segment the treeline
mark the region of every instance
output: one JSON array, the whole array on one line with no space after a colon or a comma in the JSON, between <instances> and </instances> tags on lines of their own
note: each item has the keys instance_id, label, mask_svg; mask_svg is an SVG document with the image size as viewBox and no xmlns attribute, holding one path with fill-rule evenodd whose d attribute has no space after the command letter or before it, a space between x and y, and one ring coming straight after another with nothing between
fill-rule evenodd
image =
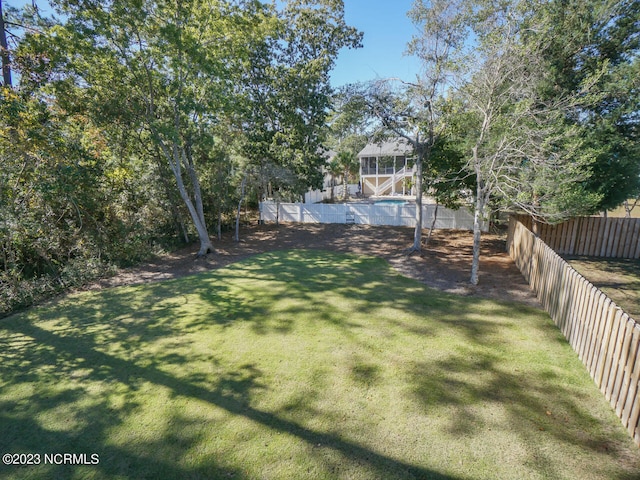
<instances>
[{"instance_id":1,"label":"treeline","mask_svg":"<svg viewBox=\"0 0 640 480\"><path fill-rule=\"evenodd\" d=\"M325 119L330 102L329 72L341 47L358 47L362 35L344 23L342 2L333 0L314 2L292 0L281 6L252 1L208 0L110 1L63 0L50 2L56 14L47 16L30 4L22 10L1 7L3 85L0 91L0 249L0 315L30 304L36 299L76 285L144 258L158 249L198 238L202 255L215 249L211 236L232 220L242 200L255 202L264 196L296 197L321 182L322 145L326 136Z\"/></svg>"},{"instance_id":2,"label":"treeline","mask_svg":"<svg viewBox=\"0 0 640 480\"><path fill-rule=\"evenodd\" d=\"M268 3L254 0L50 0L54 15L46 15L32 4L20 10L0 4L0 54L3 78L0 94L0 316L35 300L139 261L158 249L198 239L200 256L215 250L215 234L234 220L240 204L265 198L296 199L322 182L322 166L344 181L359 170L355 154L368 141L402 137L413 145L418 175L415 187L445 205L461 204L460 199L474 203L476 223L471 283L478 282L481 225L494 209L514 209L531 214L539 221L557 222L569 216L606 210L640 194L640 3L636 0L429 0L416 0L408 14L417 28L407 50L424 64L419 79L381 80L332 92L328 77L340 49L359 47L363 35L344 23L343 0L292 0ZM423 247L421 219L415 233L413 252ZM336 150L334 160L326 166L326 149Z\"/></svg>"}]
</instances>

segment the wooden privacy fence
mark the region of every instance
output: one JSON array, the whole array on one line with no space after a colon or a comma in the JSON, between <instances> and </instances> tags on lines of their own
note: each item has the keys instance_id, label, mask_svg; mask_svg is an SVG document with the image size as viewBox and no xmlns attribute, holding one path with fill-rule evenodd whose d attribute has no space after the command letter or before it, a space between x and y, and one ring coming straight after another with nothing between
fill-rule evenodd
<instances>
[{"instance_id":1,"label":"wooden privacy fence","mask_svg":"<svg viewBox=\"0 0 640 480\"><path fill-rule=\"evenodd\" d=\"M640 218L578 217L560 224L554 225L537 223L536 227L538 235L548 246L561 255L578 255L635 259L640 258ZM533 230L532 219L527 216L518 216L518 220L529 230Z\"/></svg>"},{"instance_id":2,"label":"wooden privacy fence","mask_svg":"<svg viewBox=\"0 0 640 480\"><path fill-rule=\"evenodd\" d=\"M396 204L354 203L330 204L278 203L269 202L260 202L260 220L271 222L277 220L283 222L318 223L349 223L373 225L383 225L415 227L415 219L416 207L415 203ZM474 218L472 213L466 209L452 210L439 205L436 220L435 228L442 229L473 229ZM435 204L423 205L423 227L428 228L431 224L435 210ZM486 231L488 221L483 229Z\"/></svg>"},{"instance_id":3,"label":"wooden privacy fence","mask_svg":"<svg viewBox=\"0 0 640 480\"><path fill-rule=\"evenodd\" d=\"M516 217L511 217L507 245L509 254L521 271L542 304L577 353L597 385L610 403L636 443L640 446L640 390L639 386L640 372L640 326L602 292L585 279L544 242L530 231Z\"/></svg>"}]
</instances>

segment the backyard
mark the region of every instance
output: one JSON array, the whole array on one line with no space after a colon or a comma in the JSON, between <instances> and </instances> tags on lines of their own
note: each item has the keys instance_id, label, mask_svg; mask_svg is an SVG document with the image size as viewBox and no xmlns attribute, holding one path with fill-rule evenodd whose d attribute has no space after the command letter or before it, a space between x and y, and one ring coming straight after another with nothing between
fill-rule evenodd
<instances>
[{"instance_id":1,"label":"backyard","mask_svg":"<svg viewBox=\"0 0 640 480\"><path fill-rule=\"evenodd\" d=\"M638 478L640 453L570 347L545 313L534 306L495 298L502 294L531 302L514 277L514 286L498 294L490 276L506 267L498 253L487 259L484 290L462 291L455 278L456 258L439 291L400 273L404 260L397 264L371 254L336 252L342 244L328 242L331 250L290 248L287 229L262 231L279 237L283 249L253 254L251 236L234 257L231 246L221 247L217 259L184 265L174 258L111 280L115 284L165 280L79 292L0 321L0 452L43 454L72 453L100 459L95 465L62 465L0 466L1 478L198 478L273 479L296 478L571 479ZM435 239L433 252L414 261L429 262L446 243L445 233ZM348 238L350 250L361 248L356 228Z\"/></svg>"},{"instance_id":2,"label":"backyard","mask_svg":"<svg viewBox=\"0 0 640 480\"><path fill-rule=\"evenodd\" d=\"M570 263L570 265L594 285L600 289L631 316L635 319L640 319L640 260L584 257L569 257L565 259Z\"/></svg>"}]
</instances>

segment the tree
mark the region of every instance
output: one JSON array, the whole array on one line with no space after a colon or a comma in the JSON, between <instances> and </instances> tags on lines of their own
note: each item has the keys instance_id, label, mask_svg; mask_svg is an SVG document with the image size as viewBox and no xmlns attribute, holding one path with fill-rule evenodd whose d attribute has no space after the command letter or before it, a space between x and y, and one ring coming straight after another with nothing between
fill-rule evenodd
<instances>
[{"instance_id":1,"label":"tree","mask_svg":"<svg viewBox=\"0 0 640 480\"><path fill-rule=\"evenodd\" d=\"M306 1L296 0L288 2L278 14L278 33L251 54L250 67L246 72L248 107L242 119L244 142L243 152L258 169L267 172L286 171L298 178L297 182L280 182L282 187L292 188L290 195L301 195L310 187L319 188L322 182L321 168L326 160L323 153L327 130L326 123L332 92L329 83L329 73L341 48L356 48L360 46L361 34L344 23L344 2L337 0Z\"/></svg>"},{"instance_id":2,"label":"tree","mask_svg":"<svg viewBox=\"0 0 640 480\"><path fill-rule=\"evenodd\" d=\"M475 177L465 172L467 156L460 139L465 137L464 124L458 125L451 121L438 137L432 149L430 161L424 173L424 179L425 189L436 201L433 218L425 244L425 248L427 247L437 221L438 208L441 205L447 208L454 209L469 207L472 202L475 185ZM444 105L439 107L446 118L451 119L453 115L453 110L461 108L460 103L449 100L444 100Z\"/></svg>"},{"instance_id":3,"label":"tree","mask_svg":"<svg viewBox=\"0 0 640 480\"><path fill-rule=\"evenodd\" d=\"M116 265L127 265L144 257L151 245L164 243L171 219L166 213L169 209L161 193L155 169L141 159L146 153L133 147L139 144L136 129L98 128L87 111L72 111L62 107L50 88L55 53L49 41L44 41L44 33L51 20L40 18L30 6L23 11L11 10L12 39L11 64L15 77L13 86L0 88L0 217L0 314L18 306L26 306L36 300L111 272Z\"/></svg>"},{"instance_id":4,"label":"tree","mask_svg":"<svg viewBox=\"0 0 640 480\"><path fill-rule=\"evenodd\" d=\"M461 75L457 92L465 106L457 121L466 124L467 169L475 178L474 239L473 258L470 282L476 285L478 281L481 233L487 217L487 207L492 199L499 199L506 205L518 207L545 221L555 221L571 214L590 209L598 198L584 191L583 184L589 175L588 167L590 160L586 154L579 154L584 146L575 130L564 128L563 112L568 108L577 109L589 104L595 99L589 92L594 80L590 76L574 94L545 99L540 93L540 85L545 79L545 71L541 56L545 43L523 43L523 25L535 28L529 20L535 16L535 10L529 10L526 2L513 2L496 5L490 2L468 2L462 8L468 15L459 17L475 40L474 61L467 60L467 68Z\"/></svg>"},{"instance_id":5,"label":"tree","mask_svg":"<svg viewBox=\"0 0 640 480\"><path fill-rule=\"evenodd\" d=\"M368 138L369 121L367 107L362 94L354 94L355 85L346 85L332 96L332 109L328 121L329 131L328 146L337 153L332 162L330 172L337 176L341 176L343 181L343 198L348 199L348 177L357 175L359 171L358 153L366 146Z\"/></svg>"},{"instance_id":6,"label":"tree","mask_svg":"<svg viewBox=\"0 0 640 480\"><path fill-rule=\"evenodd\" d=\"M335 193L336 179L343 174L343 168L335 152L327 152L328 160L330 160L326 163L325 168L327 172L331 177L330 184L330 200L332 203L335 199Z\"/></svg>"},{"instance_id":7,"label":"tree","mask_svg":"<svg viewBox=\"0 0 640 480\"><path fill-rule=\"evenodd\" d=\"M343 200L347 199L349 195L348 185L350 177L357 175L359 171L359 163L357 155L367 143L367 116L366 107L362 101L362 97L358 95L352 96L353 85L341 88L332 98L332 109L328 121L329 132L327 144L332 150L332 158L328 165L328 172L332 175L331 198L334 199L334 181L336 177L340 177L343 185L342 196Z\"/></svg>"},{"instance_id":8,"label":"tree","mask_svg":"<svg viewBox=\"0 0 640 480\"><path fill-rule=\"evenodd\" d=\"M596 0L555 0L548 2L540 2L537 6L535 20L539 28L528 28L524 40L530 42L546 42L546 47L541 53L543 61L542 68L547 71L547 78L541 85L541 94L546 100L575 94L589 78L598 77L593 89L601 94L597 101L565 111L566 127L579 129L595 159L591 169L593 173L584 186L601 197L594 210L607 210L640 193L640 118L637 113L640 102L640 4L633 0L610 1Z\"/></svg>"},{"instance_id":9,"label":"tree","mask_svg":"<svg viewBox=\"0 0 640 480\"><path fill-rule=\"evenodd\" d=\"M348 186L349 182L349 178L355 175L359 172L359 164L357 154L351 149L350 149L345 145L335 156L332 164L334 164L335 172L341 177L343 186L342 195L343 200L347 200L349 196L349 190Z\"/></svg>"},{"instance_id":10,"label":"tree","mask_svg":"<svg viewBox=\"0 0 640 480\"><path fill-rule=\"evenodd\" d=\"M425 138L421 136L424 125L432 125L424 117L425 112L429 115L430 106L427 99L421 98L422 91L405 84L398 90L392 89L390 81L378 81L371 84L365 96L371 113L380 123L380 128L374 138L381 139L391 135L405 139L413 148L415 157L416 177L416 223L414 231L414 244L407 250L407 254L420 253L422 246L422 222L423 176L423 166L425 159L428 159L435 137L431 128ZM429 106L425 111L423 105Z\"/></svg>"},{"instance_id":11,"label":"tree","mask_svg":"<svg viewBox=\"0 0 640 480\"><path fill-rule=\"evenodd\" d=\"M72 72L57 87L57 93L70 109L83 102L98 120L109 122L116 119L144 131L147 140L157 146L172 172L182 200L187 208L200 240L199 256L212 250L205 217L198 165L211 161L210 153L216 141L216 127L243 101L235 83L240 83L245 61L256 44L260 44L270 33L271 9L259 3L249 2L236 5L228 2L206 1L184 1L131 2L126 0L104 3L94 3L78 0L59 4L68 19L64 27L55 28L55 38L66 55L58 67L59 71Z\"/></svg>"}]
</instances>

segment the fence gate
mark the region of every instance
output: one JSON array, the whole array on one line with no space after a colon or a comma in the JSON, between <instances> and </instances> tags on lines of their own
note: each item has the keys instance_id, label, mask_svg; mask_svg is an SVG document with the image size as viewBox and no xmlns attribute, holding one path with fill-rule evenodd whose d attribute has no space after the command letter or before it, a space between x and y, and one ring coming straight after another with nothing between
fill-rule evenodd
<instances>
[{"instance_id":1,"label":"fence gate","mask_svg":"<svg viewBox=\"0 0 640 480\"><path fill-rule=\"evenodd\" d=\"M345 224L355 224L355 214L353 210L348 207L347 206L346 212Z\"/></svg>"}]
</instances>

